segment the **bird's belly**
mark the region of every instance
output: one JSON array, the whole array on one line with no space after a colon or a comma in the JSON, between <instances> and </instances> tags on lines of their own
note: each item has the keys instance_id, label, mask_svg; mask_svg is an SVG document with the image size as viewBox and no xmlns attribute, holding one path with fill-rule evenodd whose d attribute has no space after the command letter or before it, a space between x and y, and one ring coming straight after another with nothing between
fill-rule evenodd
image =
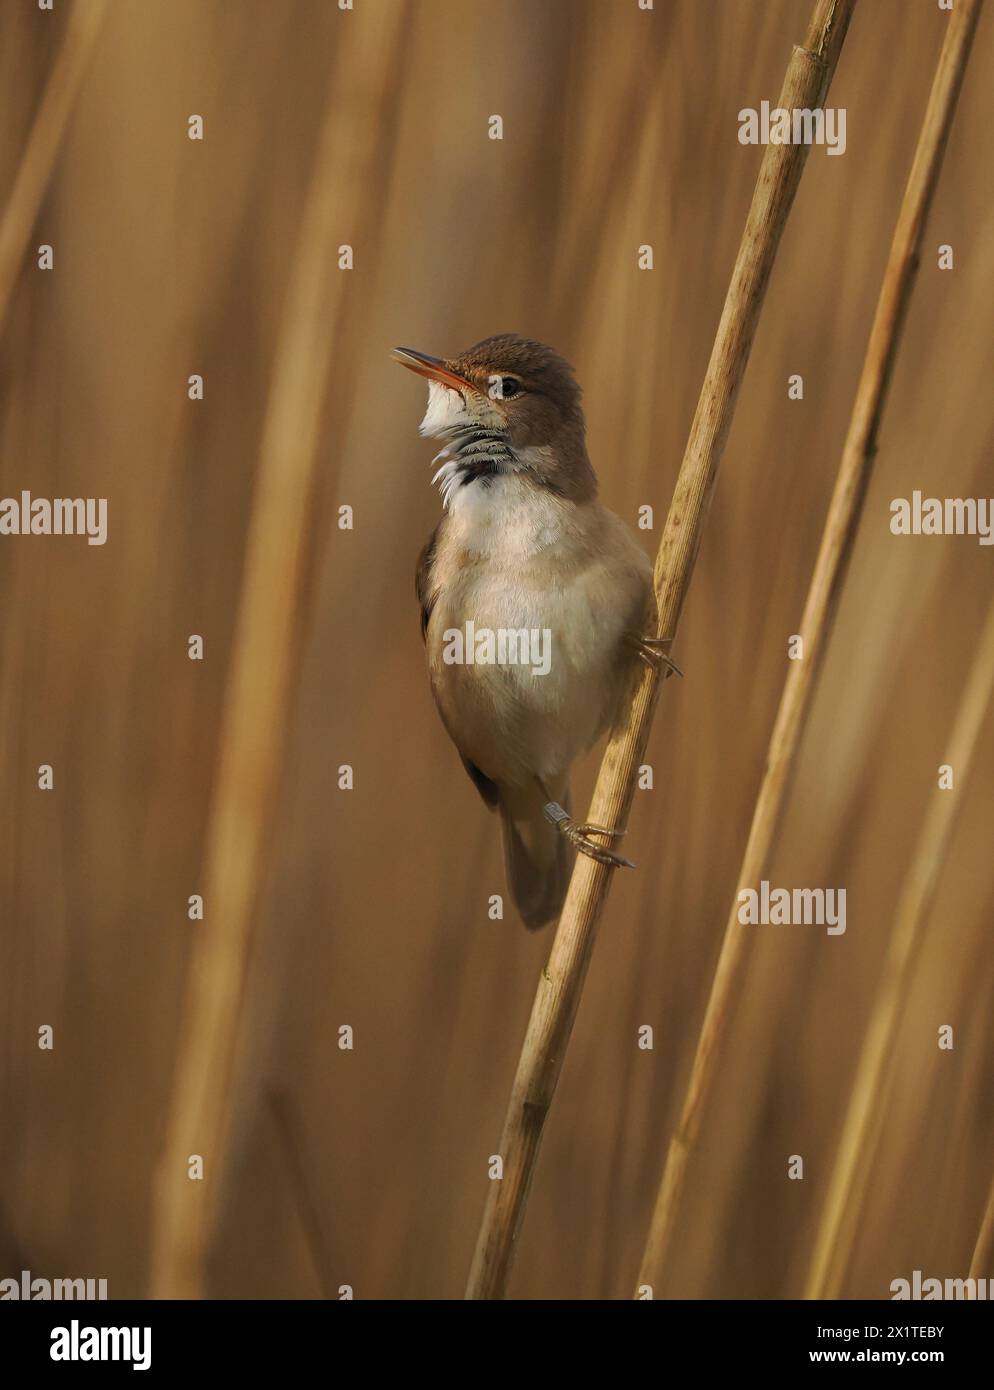
<instances>
[{"instance_id":1,"label":"bird's belly","mask_svg":"<svg viewBox=\"0 0 994 1390\"><path fill-rule=\"evenodd\" d=\"M535 776L551 780L566 771L573 759L593 742L610 718L626 665L622 642L629 606L621 603L604 573L579 574L565 584L551 584L528 571L528 568L467 567L439 599L429 629L429 657L432 679L441 712L461 752L494 780L517 785Z\"/></svg>"}]
</instances>

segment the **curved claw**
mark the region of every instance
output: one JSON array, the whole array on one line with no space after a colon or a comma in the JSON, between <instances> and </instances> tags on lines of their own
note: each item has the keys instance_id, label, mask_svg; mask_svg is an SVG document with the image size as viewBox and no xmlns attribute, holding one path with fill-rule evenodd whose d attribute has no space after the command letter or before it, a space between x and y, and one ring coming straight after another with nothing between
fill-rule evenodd
<instances>
[{"instance_id":1,"label":"curved claw","mask_svg":"<svg viewBox=\"0 0 994 1390\"><path fill-rule=\"evenodd\" d=\"M598 834L614 838L626 832L590 824L577 824L558 803L550 802L543 808L545 815L577 850L598 862L608 866L636 868L633 862L598 843L588 837Z\"/></svg>"},{"instance_id":2,"label":"curved claw","mask_svg":"<svg viewBox=\"0 0 994 1390\"><path fill-rule=\"evenodd\" d=\"M650 668L664 671L664 679L671 675L683 676L683 671L668 654L665 649L671 645L672 639L647 636L634 638L634 645L640 660Z\"/></svg>"},{"instance_id":3,"label":"curved claw","mask_svg":"<svg viewBox=\"0 0 994 1390\"><path fill-rule=\"evenodd\" d=\"M592 834L597 834L613 838L620 838L627 834L626 830L618 828L610 828L592 823L586 823L580 824L574 823L573 828L578 832L585 835Z\"/></svg>"}]
</instances>

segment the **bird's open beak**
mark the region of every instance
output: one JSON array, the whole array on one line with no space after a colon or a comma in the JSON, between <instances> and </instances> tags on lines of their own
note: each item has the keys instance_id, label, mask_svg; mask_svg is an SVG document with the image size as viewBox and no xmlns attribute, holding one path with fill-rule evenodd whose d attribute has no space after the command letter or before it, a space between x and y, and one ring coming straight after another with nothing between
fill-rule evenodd
<instances>
[{"instance_id":1,"label":"bird's open beak","mask_svg":"<svg viewBox=\"0 0 994 1390\"><path fill-rule=\"evenodd\" d=\"M460 392L477 389L472 382L452 370L445 361L406 347L397 347L392 350L393 359L418 374L428 379L433 380Z\"/></svg>"}]
</instances>

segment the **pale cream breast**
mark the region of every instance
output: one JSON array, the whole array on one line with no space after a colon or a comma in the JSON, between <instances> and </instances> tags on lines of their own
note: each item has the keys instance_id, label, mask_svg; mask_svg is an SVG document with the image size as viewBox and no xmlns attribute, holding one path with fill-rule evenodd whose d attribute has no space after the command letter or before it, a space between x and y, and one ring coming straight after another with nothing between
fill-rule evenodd
<instances>
[{"instance_id":1,"label":"pale cream breast","mask_svg":"<svg viewBox=\"0 0 994 1390\"><path fill-rule=\"evenodd\" d=\"M639 626L650 565L621 522L594 502L577 505L514 476L495 478L488 488L477 483L454 494L434 565L439 595L428 630L429 657L433 686L447 724L459 730L459 747L487 774L499 780L522 780L537 771L544 777L558 776L601 732L610 716L630 657L622 640ZM474 661L446 662L445 632L466 631L471 622L473 632L532 634L531 654L543 647L541 663L516 660L500 664ZM520 658L524 646L520 641L511 654Z\"/></svg>"}]
</instances>

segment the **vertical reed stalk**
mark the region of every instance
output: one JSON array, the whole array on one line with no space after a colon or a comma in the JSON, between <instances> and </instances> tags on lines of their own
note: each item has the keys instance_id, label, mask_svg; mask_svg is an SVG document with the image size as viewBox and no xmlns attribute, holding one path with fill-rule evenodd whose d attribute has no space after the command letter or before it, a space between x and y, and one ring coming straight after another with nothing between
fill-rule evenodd
<instances>
[{"instance_id":1,"label":"vertical reed stalk","mask_svg":"<svg viewBox=\"0 0 994 1390\"><path fill-rule=\"evenodd\" d=\"M874 1127L881 1119L888 1062L893 1050L902 1006L928 918L978 738L994 689L994 606L992 602L955 719L945 761L953 768L954 785L945 791L934 790L901 893L880 982L855 1075L835 1163L819 1225L804 1296L812 1299L837 1297L852 1249L857 1214L867 1177Z\"/></svg>"},{"instance_id":2,"label":"vertical reed stalk","mask_svg":"<svg viewBox=\"0 0 994 1390\"><path fill-rule=\"evenodd\" d=\"M834 620L876 450L879 427L917 269L922 236L937 181L980 8L980 0L959 4L950 18L892 242L832 498L801 621L805 659L790 664L768 750L764 772L677 1129L670 1142L637 1283L649 1286L663 1274L690 1158L700 1134L701 1116L716 1075L718 1058L751 939L737 919L741 891L755 887L766 874L787 799L800 746Z\"/></svg>"},{"instance_id":3,"label":"vertical reed stalk","mask_svg":"<svg viewBox=\"0 0 994 1390\"><path fill-rule=\"evenodd\" d=\"M262 883L267 837L288 725L310 528L310 508L321 463L317 448L321 409L347 282L335 263L344 208L354 240L361 238L358 208L367 204L377 159L377 124L389 95L408 7L396 3L371 16L341 41L285 303L263 433L229 675L206 854L205 917L192 946L172 1102L153 1197L151 1271L153 1297L184 1298L201 1296L207 1241L224 1165L235 1057L251 946L254 913ZM207 1180L201 1185L187 1180L187 1155L203 1155Z\"/></svg>"},{"instance_id":4,"label":"vertical reed stalk","mask_svg":"<svg viewBox=\"0 0 994 1390\"><path fill-rule=\"evenodd\" d=\"M657 555L654 578L658 636L673 641L689 587L717 473L779 243L805 163L807 148L801 144L766 147L695 416ZM612 871L586 856L578 857L547 965L542 972L512 1089L499 1148L503 1161L503 1179L491 1182L466 1292L469 1299L501 1298L506 1288L518 1233L538 1155L544 1122L552 1101L578 1005ZM594 823L623 827L627 822L638 768L643 758L658 692L657 674L646 670L634 683L631 704L611 733L587 818ZM793 48L778 105L813 109L823 105L856 0L816 0L804 46Z\"/></svg>"}]
</instances>

